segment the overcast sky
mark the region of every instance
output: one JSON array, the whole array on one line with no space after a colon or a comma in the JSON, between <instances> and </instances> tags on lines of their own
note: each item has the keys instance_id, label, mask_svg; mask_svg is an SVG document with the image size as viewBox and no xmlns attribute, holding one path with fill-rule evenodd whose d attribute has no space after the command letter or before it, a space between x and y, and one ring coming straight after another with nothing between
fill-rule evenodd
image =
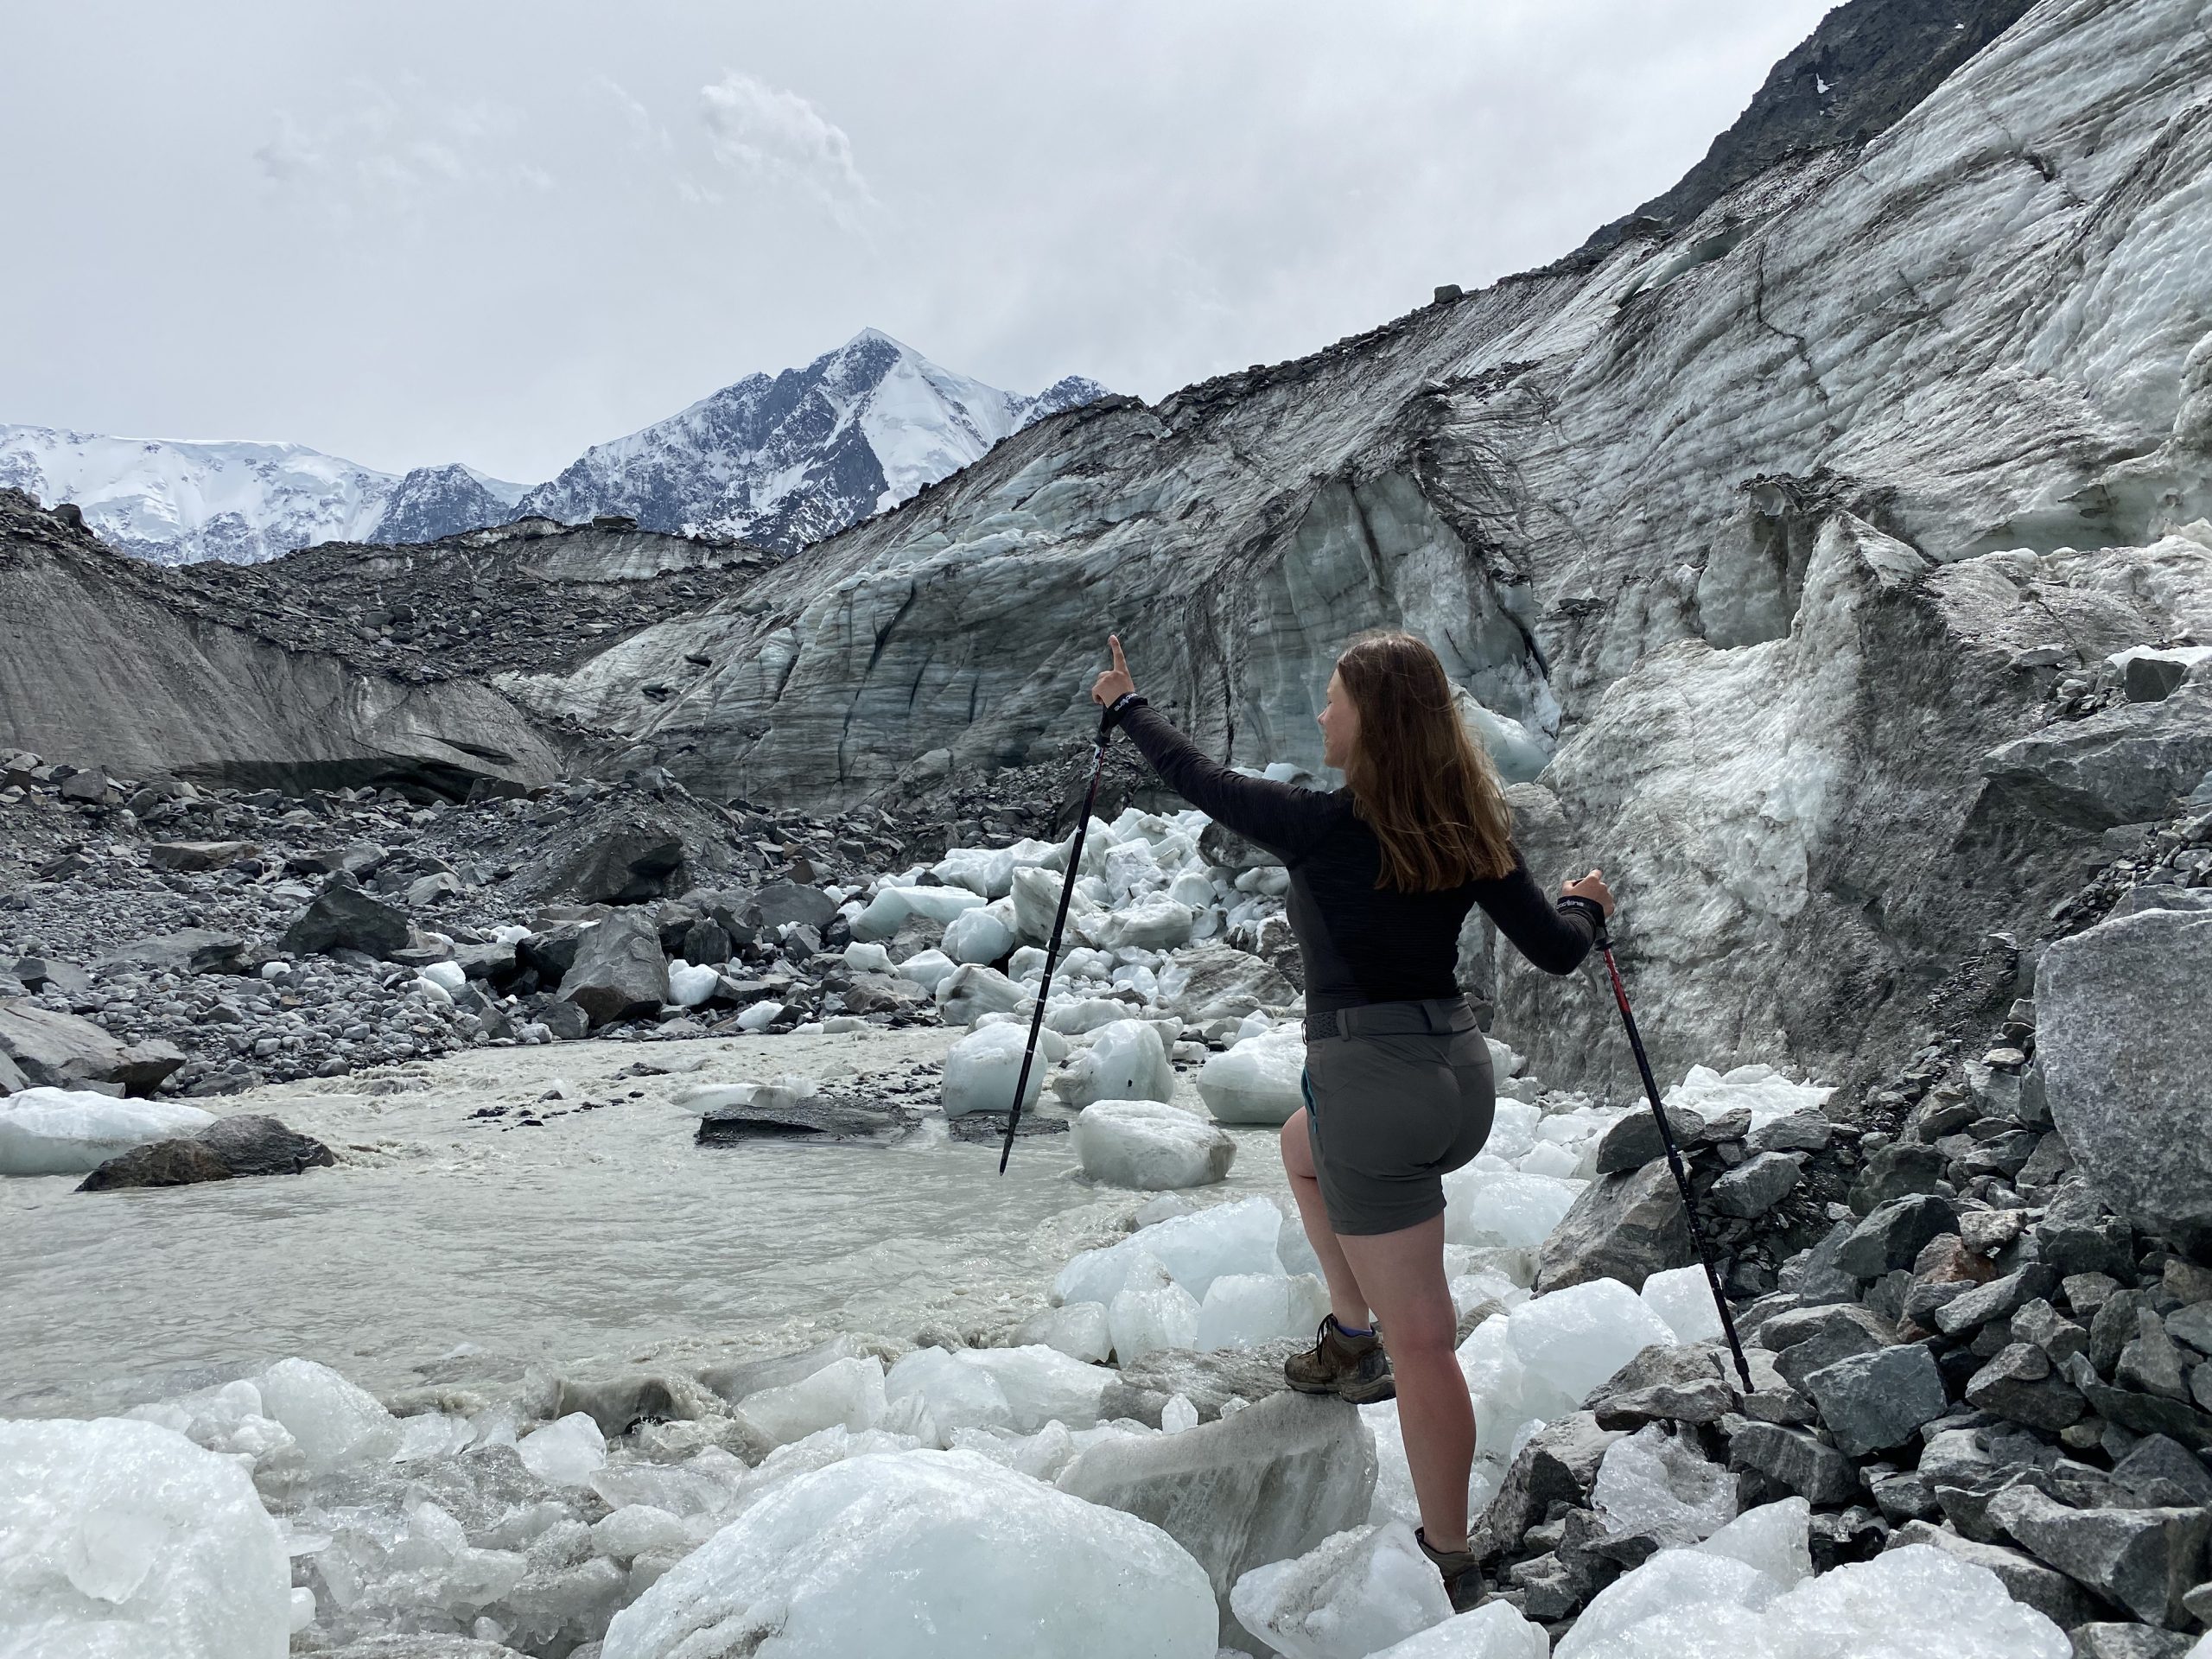
<instances>
[{"instance_id":1,"label":"overcast sky","mask_svg":"<svg viewBox=\"0 0 2212 1659\"><path fill-rule=\"evenodd\" d=\"M1472 286L1553 258L1680 176L1827 8L1821 0L912 0L909 2L615 0L15 0L0 60L0 151L13 158L9 256L0 262L0 418L136 436L286 438L388 470L454 459L524 482L751 372L798 365L874 325L953 369L1024 392L1076 372L1150 398L1219 371L1300 354L1424 303L1440 282Z\"/></svg>"}]
</instances>

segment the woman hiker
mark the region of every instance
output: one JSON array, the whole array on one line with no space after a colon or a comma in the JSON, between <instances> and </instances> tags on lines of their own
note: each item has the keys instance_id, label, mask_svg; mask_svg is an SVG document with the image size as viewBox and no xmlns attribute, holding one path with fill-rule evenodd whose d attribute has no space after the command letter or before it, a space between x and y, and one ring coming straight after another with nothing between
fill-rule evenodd
<instances>
[{"instance_id":1,"label":"woman hiker","mask_svg":"<svg viewBox=\"0 0 2212 1659\"><path fill-rule=\"evenodd\" d=\"M1360 637L1338 658L1320 715L1325 764L1343 771L1348 787L1329 793L1242 776L1210 760L1136 692L1118 637L1109 638L1113 664L1092 690L1172 789L1232 830L1280 856L1291 878L1287 914L1301 947L1306 982L1306 1106L1282 1127L1281 1154L1308 1238L1325 1274L1332 1308L1313 1350L1285 1365L1292 1388L1365 1403L1395 1397L1422 1523L1418 1536L1459 1608L1482 1594L1468 1541L1467 1491L1476 1433L1469 1390L1455 1355L1456 1315L1445 1274L1442 1175L1470 1162L1488 1138L1496 1100L1487 1044L1456 978L1459 931L1477 903L1530 962L1562 975L1582 961L1614 899L1595 868L1549 902L1518 857L1498 777L1458 716L1449 680L1433 651L1412 634L1389 631Z\"/></svg>"}]
</instances>

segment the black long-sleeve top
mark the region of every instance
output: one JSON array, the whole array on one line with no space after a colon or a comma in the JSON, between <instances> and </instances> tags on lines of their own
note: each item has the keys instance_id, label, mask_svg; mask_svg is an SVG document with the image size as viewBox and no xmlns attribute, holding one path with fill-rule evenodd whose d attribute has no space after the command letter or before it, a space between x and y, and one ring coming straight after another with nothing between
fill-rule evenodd
<instances>
[{"instance_id":1,"label":"black long-sleeve top","mask_svg":"<svg viewBox=\"0 0 2212 1659\"><path fill-rule=\"evenodd\" d=\"M1302 950L1309 1014L1372 1002L1447 998L1457 995L1458 936L1468 911L1477 903L1523 955L1545 971L1564 975L1581 962L1593 945L1593 928L1585 914L1559 906L1539 888L1516 850L1514 868L1505 876L1472 880L1446 890L1412 893L1376 886L1382 854L1374 830L1357 817L1349 789L1325 792L1242 775L1209 759L1166 718L1140 701L1125 705L1119 722L1169 787L1226 827L1281 857L1291 879L1286 913Z\"/></svg>"}]
</instances>

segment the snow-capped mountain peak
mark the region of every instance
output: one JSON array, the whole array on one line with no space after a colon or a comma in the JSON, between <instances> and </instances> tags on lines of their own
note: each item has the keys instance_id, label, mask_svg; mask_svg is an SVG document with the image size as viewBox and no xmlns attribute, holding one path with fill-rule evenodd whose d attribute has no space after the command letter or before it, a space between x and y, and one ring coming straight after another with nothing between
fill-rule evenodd
<instances>
[{"instance_id":1,"label":"snow-capped mountain peak","mask_svg":"<svg viewBox=\"0 0 2212 1659\"><path fill-rule=\"evenodd\" d=\"M557 478L525 497L524 509L572 522L604 512L627 514L647 528L737 537L793 550L900 501L975 461L995 443L1032 420L1106 395L1096 384L1071 376L1034 398L1011 394L944 368L880 330L868 328L803 368L746 377L662 422L591 449Z\"/></svg>"},{"instance_id":2,"label":"snow-capped mountain peak","mask_svg":"<svg viewBox=\"0 0 2212 1659\"><path fill-rule=\"evenodd\" d=\"M632 517L645 528L743 539L791 551L896 504L979 458L996 442L1034 420L1109 395L1097 383L1071 376L1032 397L1006 392L944 368L882 332L870 327L803 368L749 375L664 420L589 450L553 480L534 487L504 482L454 462L391 475L292 443L121 439L26 425L0 425L0 486L21 488L47 505L75 501L97 534L120 549L165 564L212 558L251 563L327 541L416 543L534 513L572 523L609 513Z\"/></svg>"}]
</instances>

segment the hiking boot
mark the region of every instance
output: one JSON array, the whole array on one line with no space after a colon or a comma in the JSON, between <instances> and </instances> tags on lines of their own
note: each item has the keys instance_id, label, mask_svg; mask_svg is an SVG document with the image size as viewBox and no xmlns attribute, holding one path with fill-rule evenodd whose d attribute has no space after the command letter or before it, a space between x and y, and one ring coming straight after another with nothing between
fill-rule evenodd
<instances>
[{"instance_id":1,"label":"hiking boot","mask_svg":"<svg viewBox=\"0 0 2212 1659\"><path fill-rule=\"evenodd\" d=\"M1378 1335L1354 1336L1346 1333L1332 1313L1325 1318L1318 1330L1316 1345L1311 1353L1296 1355L1284 1362L1284 1376L1291 1389L1307 1394L1332 1394L1358 1405L1394 1399L1396 1391L1388 1357Z\"/></svg>"},{"instance_id":2,"label":"hiking boot","mask_svg":"<svg viewBox=\"0 0 2212 1659\"><path fill-rule=\"evenodd\" d=\"M1438 1551L1428 1544L1423 1529L1416 1529L1416 1538L1425 1556L1439 1572L1455 1614L1471 1610L1484 1599L1484 1587L1476 1557L1467 1550Z\"/></svg>"}]
</instances>

